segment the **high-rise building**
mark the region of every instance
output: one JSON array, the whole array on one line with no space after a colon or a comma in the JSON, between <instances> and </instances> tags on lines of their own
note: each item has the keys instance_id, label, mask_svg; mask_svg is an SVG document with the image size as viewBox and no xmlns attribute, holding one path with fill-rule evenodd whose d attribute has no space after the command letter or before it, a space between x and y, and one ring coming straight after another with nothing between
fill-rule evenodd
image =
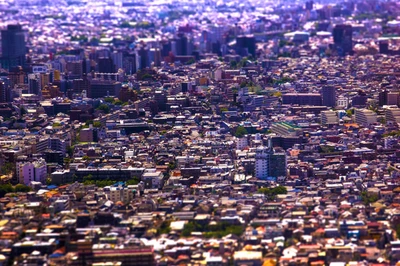
<instances>
[{"instance_id":1,"label":"high-rise building","mask_svg":"<svg viewBox=\"0 0 400 266\"><path fill-rule=\"evenodd\" d=\"M250 54L254 57L255 57L256 45L256 43L254 35L247 35L245 36L238 36L236 39L236 49L238 54L242 56L246 56Z\"/></svg>"},{"instance_id":2,"label":"high-rise building","mask_svg":"<svg viewBox=\"0 0 400 266\"><path fill-rule=\"evenodd\" d=\"M353 30L351 25L339 24L341 25L336 25L333 30L333 36L335 48L338 54L338 55L343 56L352 53L352 49L353 45L352 40L352 36Z\"/></svg>"},{"instance_id":3,"label":"high-rise building","mask_svg":"<svg viewBox=\"0 0 400 266\"><path fill-rule=\"evenodd\" d=\"M2 78L0 78L0 103L12 102L11 101L12 96L11 93L10 80L6 77Z\"/></svg>"},{"instance_id":4,"label":"high-rise building","mask_svg":"<svg viewBox=\"0 0 400 266\"><path fill-rule=\"evenodd\" d=\"M1 63L2 67L6 69L10 69L16 66L24 66L26 61L26 50L25 35L22 29L21 25L8 25L7 29L1 31L2 41L1 39L2 47L2 54Z\"/></svg>"},{"instance_id":5,"label":"high-rise building","mask_svg":"<svg viewBox=\"0 0 400 266\"><path fill-rule=\"evenodd\" d=\"M24 84L25 82L25 74L21 66L17 66L19 67L15 67L9 70L8 78L10 79L10 86L13 87L15 86L13 85Z\"/></svg>"},{"instance_id":6,"label":"high-rise building","mask_svg":"<svg viewBox=\"0 0 400 266\"><path fill-rule=\"evenodd\" d=\"M270 138L268 141L268 147L262 146L256 148L256 152L255 159L256 159L255 166L255 174L256 178L261 179L266 179L269 177L273 177L286 176L286 154L283 152L275 152L272 146L272 141Z\"/></svg>"},{"instance_id":7,"label":"high-rise building","mask_svg":"<svg viewBox=\"0 0 400 266\"><path fill-rule=\"evenodd\" d=\"M102 57L98 59L98 72L103 73L113 73L115 72L115 68L112 59L107 57Z\"/></svg>"},{"instance_id":8,"label":"high-rise building","mask_svg":"<svg viewBox=\"0 0 400 266\"><path fill-rule=\"evenodd\" d=\"M324 106L331 107L335 107L336 103L336 88L333 86L324 86L322 89L322 105Z\"/></svg>"},{"instance_id":9,"label":"high-rise building","mask_svg":"<svg viewBox=\"0 0 400 266\"><path fill-rule=\"evenodd\" d=\"M138 51L137 49L136 60L136 66L138 70L147 68L151 66L149 51L150 50L146 47L141 47Z\"/></svg>"},{"instance_id":10,"label":"high-rise building","mask_svg":"<svg viewBox=\"0 0 400 266\"><path fill-rule=\"evenodd\" d=\"M379 43L379 53L384 54L389 54L389 41L387 40L380 40Z\"/></svg>"}]
</instances>

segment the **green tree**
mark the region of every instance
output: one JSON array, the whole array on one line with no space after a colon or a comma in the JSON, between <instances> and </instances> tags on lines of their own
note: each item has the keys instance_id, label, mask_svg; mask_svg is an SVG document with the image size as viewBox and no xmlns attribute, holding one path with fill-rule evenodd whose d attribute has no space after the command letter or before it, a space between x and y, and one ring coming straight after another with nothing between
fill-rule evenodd
<instances>
[{"instance_id":1,"label":"green tree","mask_svg":"<svg viewBox=\"0 0 400 266\"><path fill-rule=\"evenodd\" d=\"M30 187L23 184L17 184L15 187L15 192L27 192L31 191L31 188Z\"/></svg>"},{"instance_id":2,"label":"green tree","mask_svg":"<svg viewBox=\"0 0 400 266\"><path fill-rule=\"evenodd\" d=\"M238 126L236 129L235 134L236 137L241 138L243 137L248 133L246 129L242 126Z\"/></svg>"},{"instance_id":3,"label":"green tree","mask_svg":"<svg viewBox=\"0 0 400 266\"><path fill-rule=\"evenodd\" d=\"M113 103L114 102L114 98L112 97L106 97L105 96L104 101L108 103Z\"/></svg>"},{"instance_id":4,"label":"green tree","mask_svg":"<svg viewBox=\"0 0 400 266\"><path fill-rule=\"evenodd\" d=\"M117 99L113 102L114 105L118 105L119 106L123 105L123 102L121 100Z\"/></svg>"},{"instance_id":5,"label":"green tree","mask_svg":"<svg viewBox=\"0 0 400 266\"><path fill-rule=\"evenodd\" d=\"M278 187L270 188L262 188L258 189L258 192L263 194L268 198L272 199L276 197L277 195L286 194L287 194L287 188L284 186L276 186Z\"/></svg>"},{"instance_id":6,"label":"green tree","mask_svg":"<svg viewBox=\"0 0 400 266\"><path fill-rule=\"evenodd\" d=\"M93 127L100 128L101 126L101 122L99 121L94 121L93 123Z\"/></svg>"},{"instance_id":7,"label":"green tree","mask_svg":"<svg viewBox=\"0 0 400 266\"><path fill-rule=\"evenodd\" d=\"M11 193L14 192L14 189L12 185L10 184L1 184L0 187L0 197L4 197L7 193Z\"/></svg>"},{"instance_id":8,"label":"green tree","mask_svg":"<svg viewBox=\"0 0 400 266\"><path fill-rule=\"evenodd\" d=\"M3 166L2 166L0 170L1 170L1 174L4 175L12 174L15 170L15 164L10 162L5 163Z\"/></svg>"},{"instance_id":9,"label":"green tree","mask_svg":"<svg viewBox=\"0 0 400 266\"><path fill-rule=\"evenodd\" d=\"M172 170L176 169L176 163L174 162L169 162L168 166L170 170Z\"/></svg>"},{"instance_id":10,"label":"green tree","mask_svg":"<svg viewBox=\"0 0 400 266\"><path fill-rule=\"evenodd\" d=\"M110 112L110 107L106 104L102 104L96 109L102 111L107 114Z\"/></svg>"},{"instance_id":11,"label":"green tree","mask_svg":"<svg viewBox=\"0 0 400 266\"><path fill-rule=\"evenodd\" d=\"M354 113L354 109L349 109L346 111L346 115L349 117L353 117L352 116Z\"/></svg>"},{"instance_id":12,"label":"green tree","mask_svg":"<svg viewBox=\"0 0 400 266\"><path fill-rule=\"evenodd\" d=\"M126 185L135 185L139 184L140 180L137 176L134 176L133 178L127 181L126 180Z\"/></svg>"},{"instance_id":13,"label":"green tree","mask_svg":"<svg viewBox=\"0 0 400 266\"><path fill-rule=\"evenodd\" d=\"M82 158L82 160L87 161L91 160L90 159L90 157L86 155L85 154Z\"/></svg>"},{"instance_id":14,"label":"green tree","mask_svg":"<svg viewBox=\"0 0 400 266\"><path fill-rule=\"evenodd\" d=\"M93 181L93 177L90 173L89 175L83 177L83 182L88 181Z\"/></svg>"},{"instance_id":15,"label":"green tree","mask_svg":"<svg viewBox=\"0 0 400 266\"><path fill-rule=\"evenodd\" d=\"M363 204L369 205L367 204L373 203L379 200L379 197L377 195L373 194L369 194L365 191L363 191L362 193L361 191L360 197L361 195L361 200L365 203Z\"/></svg>"}]
</instances>

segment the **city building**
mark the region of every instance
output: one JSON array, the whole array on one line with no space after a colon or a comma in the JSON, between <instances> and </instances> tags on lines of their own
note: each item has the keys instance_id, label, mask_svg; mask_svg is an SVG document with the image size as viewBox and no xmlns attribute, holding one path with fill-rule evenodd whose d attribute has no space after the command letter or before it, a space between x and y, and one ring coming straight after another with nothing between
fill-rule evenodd
<instances>
[{"instance_id":1,"label":"city building","mask_svg":"<svg viewBox=\"0 0 400 266\"><path fill-rule=\"evenodd\" d=\"M2 54L1 61L1 66L6 69L10 69L14 67L21 66L25 66L26 60L26 53L27 51L25 39L25 33L21 25L8 25L6 29L1 31Z\"/></svg>"},{"instance_id":2,"label":"city building","mask_svg":"<svg viewBox=\"0 0 400 266\"><path fill-rule=\"evenodd\" d=\"M338 55L342 56L347 55L352 53L353 47L353 27L350 25L340 24L335 26L333 29L333 36L335 48Z\"/></svg>"},{"instance_id":3,"label":"city building","mask_svg":"<svg viewBox=\"0 0 400 266\"><path fill-rule=\"evenodd\" d=\"M47 165L45 160L43 159L38 159L37 161L31 162L18 162L17 165L17 171L16 169L18 182L21 184L30 185L32 181L33 182L40 182L44 184L46 180L47 174Z\"/></svg>"},{"instance_id":4,"label":"city building","mask_svg":"<svg viewBox=\"0 0 400 266\"><path fill-rule=\"evenodd\" d=\"M333 86L324 86L322 89L322 105L324 106L331 107L335 107L336 105L336 88Z\"/></svg>"},{"instance_id":5,"label":"city building","mask_svg":"<svg viewBox=\"0 0 400 266\"><path fill-rule=\"evenodd\" d=\"M321 124L324 125L335 125L339 123L339 121L337 113L334 111L322 111L321 114Z\"/></svg>"},{"instance_id":6,"label":"city building","mask_svg":"<svg viewBox=\"0 0 400 266\"><path fill-rule=\"evenodd\" d=\"M321 106L322 104L322 99L321 94L317 93L287 93L282 95L282 103L285 104L300 105L304 105Z\"/></svg>"},{"instance_id":7,"label":"city building","mask_svg":"<svg viewBox=\"0 0 400 266\"><path fill-rule=\"evenodd\" d=\"M356 123L364 126L368 126L369 125L377 122L377 114L374 112L370 110L364 109L355 109L355 121Z\"/></svg>"}]
</instances>

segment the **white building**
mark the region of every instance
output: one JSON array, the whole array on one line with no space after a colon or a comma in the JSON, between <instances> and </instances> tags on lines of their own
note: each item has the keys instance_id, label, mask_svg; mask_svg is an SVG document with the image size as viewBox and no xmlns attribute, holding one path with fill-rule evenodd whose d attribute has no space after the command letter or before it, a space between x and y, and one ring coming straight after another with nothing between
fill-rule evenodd
<instances>
[{"instance_id":1,"label":"white building","mask_svg":"<svg viewBox=\"0 0 400 266\"><path fill-rule=\"evenodd\" d=\"M399 109L396 105L395 107L390 107L386 108L385 112L385 116L386 122L391 122L400 123L400 107Z\"/></svg>"},{"instance_id":2,"label":"white building","mask_svg":"<svg viewBox=\"0 0 400 266\"><path fill-rule=\"evenodd\" d=\"M155 189L159 189L161 188L163 184L162 179L163 181L163 173L154 169L148 169L142 176L141 180L144 182L145 186L145 188Z\"/></svg>"},{"instance_id":3,"label":"white building","mask_svg":"<svg viewBox=\"0 0 400 266\"><path fill-rule=\"evenodd\" d=\"M377 114L374 112L370 110L364 109L356 109L355 112L355 122L360 125L366 126L377 122Z\"/></svg>"},{"instance_id":4,"label":"white building","mask_svg":"<svg viewBox=\"0 0 400 266\"><path fill-rule=\"evenodd\" d=\"M109 200L110 200L115 203L119 201L123 202L124 203L129 203L134 197L137 193L137 191L128 187L111 187L109 193Z\"/></svg>"},{"instance_id":5,"label":"white building","mask_svg":"<svg viewBox=\"0 0 400 266\"><path fill-rule=\"evenodd\" d=\"M248 148L248 141L247 137L244 137L240 138L236 138L237 141L236 145L236 149L238 150L242 150L246 148L247 146Z\"/></svg>"},{"instance_id":6,"label":"white building","mask_svg":"<svg viewBox=\"0 0 400 266\"><path fill-rule=\"evenodd\" d=\"M321 124L324 125L334 125L339 123L339 120L336 112L334 111L322 111L321 114Z\"/></svg>"},{"instance_id":7,"label":"white building","mask_svg":"<svg viewBox=\"0 0 400 266\"><path fill-rule=\"evenodd\" d=\"M266 179L269 175L269 165L271 153L271 150L266 147L262 146L258 147L257 146L255 158L256 159L255 166L256 178L261 179Z\"/></svg>"},{"instance_id":8,"label":"white building","mask_svg":"<svg viewBox=\"0 0 400 266\"><path fill-rule=\"evenodd\" d=\"M337 104L336 104L338 108L344 108L344 109L348 108L349 104L349 100L348 98L341 95L340 95L337 100Z\"/></svg>"},{"instance_id":9,"label":"white building","mask_svg":"<svg viewBox=\"0 0 400 266\"><path fill-rule=\"evenodd\" d=\"M42 182L40 183L45 183L47 175L47 165L44 159L41 158L34 162L18 162L16 166L17 166L17 174L18 182L22 184L28 185L33 181Z\"/></svg>"}]
</instances>

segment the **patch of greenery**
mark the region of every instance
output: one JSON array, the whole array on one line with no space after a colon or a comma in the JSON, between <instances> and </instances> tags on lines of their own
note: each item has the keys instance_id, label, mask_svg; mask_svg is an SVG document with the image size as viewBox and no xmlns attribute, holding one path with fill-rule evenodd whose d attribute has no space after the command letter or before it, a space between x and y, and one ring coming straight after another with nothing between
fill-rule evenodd
<instances>
[{"instance_id":1,"label":"patch of greenery","mask_svg":"<svg viewBox=\"0 0 400 266\"><path fill-rule=\"evenodd\" d=\"M3 175L5 175L13 173L15 169L15 164L10 162L5 163L2 167L1 166L0 173Z\"/></svg>"},{"instance_id":2,"label":"patch of greenery","mask_svg":"<svg viewBox=\"0 0 400 266\"><path fill-rule=\"evenodd\" d=\"M232 225L228 223L224 222L220 222L212 225L206 224L201 224L194 221L189 221L184 227L182 231L182 236L186 237L190 236L192 232L202 232L204 237L209 238L220 238L230 234L235 234L233 235L241 236L242 235L244 231L244 227L240 225Z\"/></svg>"},{"instance_id":3,"label":"patch of greenery","mask_svg":"<svg viewBox=\"0 0 400 266\"><path fill-rule=\"evenodd\" d=\"M101 104L101 106L100 104L98 108L97 106L97 110L103 111L104 113L108 114L110 111L110 107L106 104Z\"/></svg>"},{"instance_id":4,"label":"patch of greenery","mask_svg":"<svg viewBox=\"0 0 400 266\"><path fill-rule=\"evenodd\" d=\"M374 194L370 195L365 191L363 191L362 193L361 191L360 197L361 195L361 200L365 203L363 204L369 205L367 204L373 203L379 200L379 197L378 196Z\"/></svg>"},{"instance_id":5,"label":"patch of greenery","mask_svg":"<svg viewBox=\"0 0 400 266\"><path fill-rule=\"evenodd\" d=\"M157 235L165 234L169 234L171 230L170 223L171 225L171 221L163 221L163 222L160 227L159 227L157 231Z\"/></svg>"},{"instance_id":6,"label":"patch of greenery","mask_svg":"<svg viewBox=\"0 0 400 266\"><path fill-rule=\"evenodd\" d=\"M386 133L385 133L381 136L386 137L400 137L400 130L396 130Z\"/></svg>"},{"instance_id":7,"label":"patch of greenery","mask_svg":"<svg viewBox=\"0 0 400 266\"><path fill-rule=\"evenodd\" d=\"M268 188L260 188L258 189L258 193L262 193L263 194L267 197L270 198L274 198L278 195L285 194L287 194L287 188L284 186L276 186L278 187Z\"/></svg>"},{"instance_id":8,"label":"patch of greenery","mask_svg":"<svg viewBox=\"0 0 400 266\"><path fill-rule=\"evenodd\" d=\"M133 178L125 182L126 185L135 185L139 184L140 180L138 177L134 176Z\"/></svg>"},{"instance_id":9,"label":"patch of greenery","mask_svg":"<svg viewBox=\"0 0 400 266\"><path fill-rule=\"evenodd\" d=\"M31 189L30 187L23 184L19 184L14 187L10 184L1 184L0 187L0 197L4 197L7 193L22 192L27 192L31 191Z\"/></svg>"},{"instance_id":10,"label":"patch of greenery","mask_svg":"<svg viewBox=\"0 0 400 266\"><path fill-rule=\"evenodd\" d=\"M235 134L236 137L241 138L243 137L248 133L246 129L242 126L238 126L236 129Z\"/></svg>"}]
</instances>

